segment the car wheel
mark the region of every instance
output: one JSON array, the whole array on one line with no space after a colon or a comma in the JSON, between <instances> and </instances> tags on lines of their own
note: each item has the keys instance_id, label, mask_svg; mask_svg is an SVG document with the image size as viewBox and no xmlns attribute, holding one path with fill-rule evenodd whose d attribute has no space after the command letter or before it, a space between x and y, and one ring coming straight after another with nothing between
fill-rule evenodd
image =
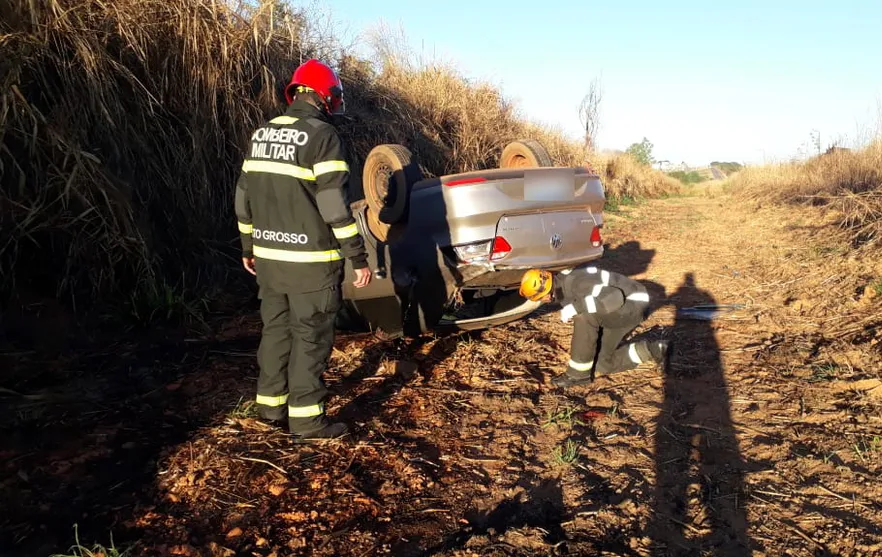
<instances>
[{"instance_id":1,"label":"car wheel","mask_svg":"<svg viewBox=\"0 0 882 557\"><path fill-rule=\"evenodd\" d=\"M552 160L547 150L539 141L531 139L525 139L512 142L506 145L502 152L499 168L550 167L554 165Z\"/></svg>"},{"instance_id":2,"label":"car wheel","mask_svg":"<svg viewBox=\"0 0 882 557\"><path fill-rule=\"evenodd\" d=\"M401 222L392 224L382 222L377 214L369 206L365 212L365 217L368 228L372 235L378 240L387 244L394 244L402 237L406 228L406 224Z\"/></svg>"},{"instance_id":3,"label":"car wheel","mask_svg":"<svg viewBox=\"0 0 882 557\"><path fill-rule=\"evenodd\" d=\"M411 187L423 177L420 168L411 152L400 144L385 144L374 147L366 158L363 169L363 191L369 208L376 216L379 223L386 226L405 221L407 215L408 199Z\"/></svg>"}]
</instances>

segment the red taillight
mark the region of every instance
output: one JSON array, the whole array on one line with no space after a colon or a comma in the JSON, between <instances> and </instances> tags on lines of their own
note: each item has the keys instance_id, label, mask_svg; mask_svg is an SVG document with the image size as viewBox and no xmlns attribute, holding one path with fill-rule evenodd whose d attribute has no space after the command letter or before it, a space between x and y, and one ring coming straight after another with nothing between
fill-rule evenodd
<instances>
[{"instance_id":1,"label":"red taillight","mask_svg":"<svg viewBox=\"0 0 882 557\"><path fill-rule=\"evenodd\" d=\"M503 258L513 250L511 246L502 236L497 236L493 241L490 257L490 260L497 260Z\"/></svg>"},{"instance_id":2,"label":"red taillight","mask_svg":"<svg viewBox=\"0 0 882 557\"><path fill-rule=\"evenodd\" d=\"M602 240L599 227L595 226L592 231L590 238L592 246L596 248L602 246Z\"/></svg>"},{"instance_id":3,"label":"red taillight","mask_svg":"<svg viewBox=\"0 0 882 557\"><path fill-rule=\"evenodd\" d=\"M455 186L471 184L475 183L486 182L488 179L481 177L476 178L462 179L449 181L444 184L446 186L451 186L449 187Z\"/></svg>"}]
</instances>

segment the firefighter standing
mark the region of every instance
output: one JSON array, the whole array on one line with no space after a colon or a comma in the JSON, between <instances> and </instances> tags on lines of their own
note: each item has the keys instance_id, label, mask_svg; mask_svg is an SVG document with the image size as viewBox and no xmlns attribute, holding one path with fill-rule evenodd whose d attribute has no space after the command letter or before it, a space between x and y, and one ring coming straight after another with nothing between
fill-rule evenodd
<instances>
[{"instance_id":1,"label":"firefighter standing","mask_svg":"<svg viewBox=\"0 0 882 557\"><path fill-rule=\"evenodd\" d=\"M533 268L523 275L520 288L520 295L533 301L557 301L562 305L561 318L564 322L574 321L570 358L566 372L553 378L552 385L565 388L593 382L595 374L605 375L635 368L642 363L652 361L665 365L671 350L670 340L654 341L640 340L619 346L624 337L641 323L648 316L649 295L643 284L619 274L588 266L554 273ZM596 350L600 336L600 350Z\"/></svg>"},{"instance_id":2,"label":"firefighter standing","mask_svg":"<svg viewBox=\"0 0 882 557\"><path fill-rule=\"evenodd\" d=\"M281 424L287 421L289 432L305 438L336 438L349 430L344 423L332 423L326 418L323 404L328 393L322 378L333 346L335 316L341 305L344 258L349 260L355 271L355 287L367 286L371 278L364 244L349 207L347 187L350 172L341 140L331 121L331 115L344 113L342 82L330 67L314 59L297 67L285 92L288 107L285 113L265 123L254 132L236 189L235 207L243 250L242 257L245 269L257 277L263 330L257 356L260 370L256 401L261 418Z\"/></svg>"}]
</instances>

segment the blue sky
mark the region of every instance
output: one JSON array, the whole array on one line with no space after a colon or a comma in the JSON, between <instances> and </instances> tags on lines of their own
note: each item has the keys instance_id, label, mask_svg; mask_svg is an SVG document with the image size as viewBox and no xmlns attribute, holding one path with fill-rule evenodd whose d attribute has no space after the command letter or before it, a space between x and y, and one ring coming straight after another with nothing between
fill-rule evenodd
<instances>
[{"instance_id":1,"label":"blue sky","mask_svg":"<svg viewBox=\"0 0 882 557\"><path fill-rule=\"evenodd\" d=\"M466 77L495 83L531 120L556 126L575 138L581 134L577 108L592 79L599 78L603 89L598 142L603 149L623 149L646 136L652 142L656 159L701 166L718 159L754 163L792 158L808 145L814 129L820 135L822 148L835 141L845 145L859 144L878 132L882 115L882 1L704 1L631 2L560 0L555 2L479 0L426 1L422 6L415 0L338 0L323 8L340 29L353 35L369 31L381 23L404 32L412 49L427 59L454 63Z\"/></svg>"}]
</instances>

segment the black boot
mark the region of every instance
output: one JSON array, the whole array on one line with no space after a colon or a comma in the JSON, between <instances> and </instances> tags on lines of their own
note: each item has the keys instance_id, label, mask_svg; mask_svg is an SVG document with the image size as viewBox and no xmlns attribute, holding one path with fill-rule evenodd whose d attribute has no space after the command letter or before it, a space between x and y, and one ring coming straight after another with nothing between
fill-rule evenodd
<instances>
[{"instance_id":1,"label":"black boot","mask_svg":"<svg viewBox=\"0 0 882 557\"><path fill-rule=\"evenodd\" d=\"M345 423L339 422L330 422L325 415L308 418L290 418L288 422L289 431L299 439L333 439L341 437L348 433L348 427Z\"/></svg>"},{"instance_id":2,"label":"black boot","mask_svg":"<svg viewBox=\"0 0 882 557\"><path fill-rule=\"evenodd\" d=\"M554 377L551 381L554 386L561 388L568 388L593 382L594 380L591 372L584 374L578 374L567 372L565 373Z\"/></svg>"},{"instance_id":3,"label":"black boot","mask_svg":"<svg viewBox=\"0 0 882 557\"><path fill-rule=\"evenodd\" d=\"M258 407L258 419L262 422L266 423L275 427L286 428L288 419L287 414L287 407L282 407L279 409L268 409L264 407Z\"/></svg>"},{"instance_id":4,"label":"black boot","mask_svg":"<svg viewBox=\"0 0 882 557\"><path fill-rule=\"evenodd\" d=\"M673 341L667 340L663 340L661 341L654 341L649 344L649 349L654 361L658 364L662 372L666 374L670 371L670 361L673 350Z\"/></svg>"},{"instance_id":5,"label":"black boot","mask_svg":"<svg viewBox=\"0 0 882 557\"><path fill-rule=\"evenodd\" d=\"M334 439L339 438L345 435L349 432L349 428L345 423L339 422L332 422L320 429L313 432L297 434L299 437L305 439Z\"/></svg>"}]
</instances>

